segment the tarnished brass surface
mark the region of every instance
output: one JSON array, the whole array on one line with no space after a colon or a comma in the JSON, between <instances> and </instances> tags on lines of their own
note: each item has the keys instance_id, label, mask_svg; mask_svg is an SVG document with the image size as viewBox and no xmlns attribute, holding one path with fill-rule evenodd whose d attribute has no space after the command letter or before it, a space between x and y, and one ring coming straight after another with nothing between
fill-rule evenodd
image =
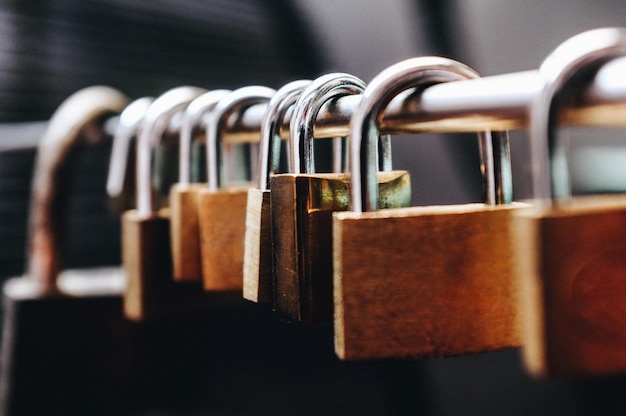
<instances>
[{"instance_id":1,"label":"tarnished brass surface","mask_svg":"<svg viewBox=\"0 0 626 416\"><path fill-rule=\"evenodd\" d=\"M332 213L349 209L349 194L350 174L328 174L300 175L286 174L273 176L271 184L272 200L272 231L274 250L274 306L280 317L288 320L323 321L332 319L332 268L333 254L332 231ZM380 172L378 177L381 205L385 207L405 207L411 205L410 177L407 171Z\"/></svg>"}]
</instances>

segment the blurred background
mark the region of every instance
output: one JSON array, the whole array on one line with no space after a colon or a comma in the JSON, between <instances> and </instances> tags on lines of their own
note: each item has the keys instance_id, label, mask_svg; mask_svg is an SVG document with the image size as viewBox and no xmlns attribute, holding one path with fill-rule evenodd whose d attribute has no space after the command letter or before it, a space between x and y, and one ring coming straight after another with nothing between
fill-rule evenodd
<instances>
[{"instance_id":1,"label":"blurred background","mask_svg":"<svg viewBox=\"0 0 626 416\"><path fill-rule=\"evenodd\" d=\"M442 55L464 62L485 76L538 68L544 57L562 41L589 28L624 25L626 3L615 0L528 0L523 2L474 0L341 0L204 0L82 0L28 1L6 0L0 6L0 277L5 278L23 273L27 212L34 149L49 117L63 100L78 89L97 84L112 86L133 97L154 96L179 85L197 85L208 89L260 84L276 88L292 80L335 71L348 72L368 81L384 68L406 58L423 55ZM212 360L197 381L208 390L181 401L160 405L157 399L145 414L242 414L475 415L622 414L626 407L623 380L552 382L534 380L524 373L516 350L445 359L342 363L334 359L330 327L304 328L271 321L271 315L245 309L209 322L207 330L213 339ZM458 135L401 136L393 139L395 167L412 170L415 204L456 203L480 200L481 188L475 139L461 140ZM108 211L104 188L110 147L106 144L86 151L77 162L67 235L66 268L120 264L119 220ZM524 161L526 149L525 132L512 133L516 198L528 197Z\"/></svg>"}]
</instances>

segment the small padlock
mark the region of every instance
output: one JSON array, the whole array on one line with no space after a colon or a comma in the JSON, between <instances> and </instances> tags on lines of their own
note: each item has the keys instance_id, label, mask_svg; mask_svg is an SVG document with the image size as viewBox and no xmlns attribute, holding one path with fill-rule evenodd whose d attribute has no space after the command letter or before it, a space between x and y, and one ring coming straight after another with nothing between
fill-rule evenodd
<instances>
[{"instance_id":1,"label":"small padlock","mask_svg":"<svg viewBox=\"0 0 626 416\"><path fill-rule=\"evenodd\" d=\"M243 267L247 192L250 185L250 172L245 172L247 165L241 161L232 161L236 156L245 159L238 151L242 149L242 144L221 143L221 131L228 117L235 115L253 105L268 102L276 91L270 88L258 86L250 86L237 89L220 100L207 118L207 172L208 186L198 192L198 207L203 279L204 287L206 291L239 291L240 295L243 288ZM233 180L235 174L239 175L235 185L229 185L229 180Z\"/></svg>"},{"instance_id":2,"label":"small padlock","mask_svg":"<svg viewBox=\"0 0 626 416\"><path fill-rule=\"evenodd\" d=\"M335 350L340 359L371 359L387 357L415 357L457 355L519 346L520 340L517 329L516 291L513 278L512 251L508 223L513 204L496 205L478 204L415 207L377 210L378 202L375 175L377 121L390 101L401 92L412 88L421 89L436 83L477 77L470 68L451 60L434 56L406 60L386 69L372 80L351 119L349 140L352 177L351 201L352 212L335 213L333 218L334 260ZM508 165L508 142L506 138L493 149L503 157L501 188L496 193L495 181L487 184L488 202L499 198L505 201L511 197L510 174L504 170ZM494 165L500 160L484 159L486 154L492 157L488 136L483 134L481 156L487 179L494 178Z\"/></svg>"},{"instance_id":3,"label":"small padlock","mask_svg":"<svg viewBox=\"0 0 626 416\"><path fill-rule=\"evenodd\" d=\"M61 265L70 178L68 174L79 144L84 139L97 140L103 137L101 121L123 110L128 100L119 91L106 87L88 87L69 96L54 113L37 148L30 202L28 260L26 273L23 277L8 279L3 288L4 314L0 386L0 413L5 414L92 414L96 412L113 412L120 401L111 397L126 390L125 380L132 379L132 366L124 366L130 339L128 325L121 313L121 290L125 280L119 268L61 271Z\"/></svg>"},{"instance_id":4,"label":"small padlock","mask_svg":"<svg viewBox=\"0 0 626 416\"><path fill-rule=\"evenodd\" d=\"M106 188L110 199L110 204L112 212L118 215L127 210L133 208L135 198L135 167L134 162L136 158L135 150L136 146L135 141L138 131L146 111L154 99L150 97L141 97L127 105L117 119L117 124L114 129Z\"/></svg>"},{"instance_id":5,"label":"small padlock","mask_svg":"<svg viewBox=\"0 0 626 416\"><path fill-rule=\"evenodd\" d=\"M532 208L518 212L514 218L515 241L519 243L516 252L521 302L525 318L522 322L524 339L523 356L528 371L537 376L562 377L587 377L626 372L626 285L626 199L625 195L572 197L563 143L556 136L556 107L567 100L575 100L581 81L589 80L602 64L614 58L626 55L626 32L622 29L600 29L575 36L561 45L544 61L538 72L545 82L530 111L530 133L535 203Z\"/></svg>"},{"instance_id":6,"label":"small padlock","mask_svg":"<svg viewBox=\"0 0 626 416\"><path fill-rule=\"evenodd\" d=\"M193 87L180 87L171 90L158 97L150 106L146 112L138 139L137 154L137 208L124 213L122 217L122 254L124 266L127 276L127 284L124 295L124 309L126 317L132 320L144 320L154 318L164 318L203 310L207 305L207 300L200 286L194 282L174 282L172 274L169 215L169 209L159 209L155 190L152 181L152 155L171 117L180 112L194 99L206 91L202 89Z\"/></svg>"},{"instance_id":7,"label":"small padlock","mask_svg":"<svg viewBox=\"0 0 626 416\"><path fill-rule=\"evenodd\" d=\"M172 250L173 276L175 281L201 281L202 277L198 215L198 191L207 185L202 183L191 183L191 148L196 129L199 125L203 126L203 119L215 106L220 99L230 92L229 90L213 90L199 96L188 105L183 115L180 137L179 172L179 182L173 185L170 192L170 227Z\"/></svg>"},{"instance_id":8,"label":"small padlock","mask_svg":"<svg viewBox=\"0 0 626 416\"><path fill-rule=\"evenodd\" d=\"M330 100L347 95L360 93L366 88L362 80L347 74L337 73L323 76L313 81L298 97L290 124L291 173L273 175L271 182L271 202L272 238L274 253L274 308L281 319L296 321L331 321L333 314L332 275L332 242L331 229L332 212L348 208L350 179L348 173L314 173L313 130L315 119L321 107ZM411 201L410 180L407 171L387 171L380 173L377 183L381 190L381 205L388 207L409 206ZM304 145L304 161L300 157L300 145ZM382 168L391 170L391 163L387 160Z\"/></svg>"},{"instance_id":9,"label":"small padlock","mask_svg":"<svg viewBox=\"0 0 626 416\"><path fill-rule=\"evenodd\" d=\"M244 246L243 281L243 298L258 303L271 303L273 299L273 261L271 233L271 221L270 192L269 188L270 176L277 172L279 168L281 143L280 130L285 113L293 105L304 88L310 84L311 80L297 80L289 83L280 88L271 99L265 112L261 125L261 136L259 156L259 167L258 188L249 188L247 197L245 241Z\"/></svg>"}]
</instances>

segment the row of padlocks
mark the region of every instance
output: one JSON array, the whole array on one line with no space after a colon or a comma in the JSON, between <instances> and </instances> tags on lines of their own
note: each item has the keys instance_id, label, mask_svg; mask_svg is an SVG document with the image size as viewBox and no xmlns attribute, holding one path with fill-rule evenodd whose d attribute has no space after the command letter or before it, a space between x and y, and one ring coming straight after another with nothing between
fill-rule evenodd
<instances>
[{"instance_id":1,"label":"row of padlocks","mask_svg":"<svg viewBox=\"0 0 626 416\"><path fill-rule=\"evenodd\" d=\"M521 347L530 373L558 377L608 375L626 370L626 334L623 306L625 223L623 196L571 199L564 148L554 133L558 122L622 126L624 95L619 91L601 91L596 76L606 63L626 54L626 33L620 29L599 29L571 38L552 53L537 71L524 74L530 85L524 103L509 104L470 96L462 88L486 96L499 88L498 77L478 79L473 69L444 57L421 57L403 61L382 71L368 85L354 76L338 73L292 82L276 90L252 85L232 91L178 87L154 99L143 97L129 104L125 95L106 87L90 87L71 96L54 115L38 150L30 222L29 265L27 275L7 282L4 296L16 304L105 298L130 321L150 321L196 313L239 298L270 305L279 320L313 322L334 321L335 353L345 360L399 357L440 357ZM122 214L123 272L82 279L60 273L64 167L79 138L102 135L102 120L115 118L109 189L115 194L122 192L125 166L136 165L135 208ZM390 133L479 130L485 128L478 136L485 203L411 207L410 173L393 169ZM513 202L508 135L489 131L529 126L534 200ZM174 136L178 141L180 177L164 203L155 187L155 151ZM333 173L316 173L315 138L333 138ZM204 141L206 163L195 163L191 153ZM15 338L5 337L4 354L18 353ZM207 183L197 183L193 177L198 165L205 166ZM455 102L456 108L438 105ZM5 334L14 327L7 321Z\"/></svg>"}]
</instances>

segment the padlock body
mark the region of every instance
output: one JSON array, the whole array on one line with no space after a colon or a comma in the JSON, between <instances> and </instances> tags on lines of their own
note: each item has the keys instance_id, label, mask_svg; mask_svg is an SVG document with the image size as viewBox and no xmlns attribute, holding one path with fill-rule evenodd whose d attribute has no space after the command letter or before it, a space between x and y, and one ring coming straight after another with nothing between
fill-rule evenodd
<instances>
[{"instance_id":1,"label":"padlock body","mask_svg":"<svg viewBox=\"0 0 626 416\"><path fill-rule=\"evenodd\" d=\"M272 265L273 261L271 231L270 191L252 188L247 191L246 225L244 247L243 280L243 297L247 300L258 303L271 303L273 299L273 270Z\"/></svg>"},{"instance_id":2,"label":"padlock body","mask_svg":"<svg viewBox=\"0 0 626 416\"><path fill-rule=\"evenodd\" d=\"M271 208L274 263L274 308L281 319L296 321L331 321L333 316L333 300L332 289L333 259L332 212L348 210L350 195L350 174L323 173L324 174L306 175L280 174L273 177L271 183ZM378 173L379 201L383 207L396 207L409 206L411 202L410 174L404 170Z\"/></svg>"},{"instance_id":3,"label":"padlock body","mask_svg":"<svg viewBox=\"0 0 626 416\"><path fill-rule=\"evenodd\" d=\"M38 290L33 279L26 277L8 279L3 288L3 333L0 369L0 413L10 415L59 414L125 414L143 407L153 408L166 405L176 400L187 400L198 394L197 384L204 376L209 338L205 333L207 328L204 316L179 316L173 319L136 323L125 318L118 276L122 273L112 268L66 270L59 277L59 292L53 292Z\"/></svg>"},{"instance_id":4,"label":"padlock body","mask_svg":"<svg viewBox=\"0 0 626 416\"><path fill-rule=\"evenodd\" d=\"M75 410L91 412L114 409L122 404L114 394L129 389L124 380L132 379L137 368L123 365L127 351L134 346L129 329L129 323L123 318L121 296L113 295L78 297L65 296L59 293L36 293L27 277L8 280L4 287L3 299L4 319L0 390L2 414L37 414Z\"/></svg>"},{"instance_id":5,"label":"padlock body","mask_svg":"<svg viewBox=\"0 0 626 416\"><path fill-rule=\"evenodd\" d=\"M529 371L535 375L555 377L582 377L604 375L626 371L626 196L611 197L581 197L567 203L561 203L550 209L521 211L514 219L517 247L517 269L523 309L526 318L523 322L524 340L523 357Z\"/></svg>"},{"instance_id":6,"label":"padlock body","mask_svg":"<svg viewBox=\"0 0 626 416\"><path fill-rule=\"evenodd\" d=\"M247 194L248 188L225 188L214 192L207 189L200 190L198 207L199 219L204 290L209 291L243 291L243 269L244 247Z\"/></svg>"},{"instance_id":7,"label":"padlock body","mask_svg":"<svg viewBox=\"0 0 626 416\"><path fill-rule=\"evenodd\" d=\"M514 281L509 221L514 205L491 207L481 204L414 207L363 213L348 212L335 214L333 229L334 242L335 350L341 359L370 359L390 357L435 357L488 351L520 345L516 288Z\"/></svg>"},{"instance_id":8,"label":"padlock body","mask_svg":"<svg viewBox=\"0 0 626 416\"><path fill-rule=\"evenodd\" d=\"M170 196L170 227L173 273L174 281L201 281L202 276L198 216L198 192L207 184L176 184L171 187Z\"/></svg>"},{"instance_id":9,"label":"padlock body","mask_svg":"<svg viewBox=\"0 0 626 416\"><path fill-rule=\"evenodd\" d=\"M200 312L210 308L210 302L202 290L200 282L174 282L172 275L172 267L170 241L169 209L163 209L147 218L139 215L136 210L126 211L122 217L122 256L124 267L127 277L127 283L124 292L124 308L125 316L129 319L139 321L143 320L167 318L175 316Z\"/></svg>"}]
</instances>

